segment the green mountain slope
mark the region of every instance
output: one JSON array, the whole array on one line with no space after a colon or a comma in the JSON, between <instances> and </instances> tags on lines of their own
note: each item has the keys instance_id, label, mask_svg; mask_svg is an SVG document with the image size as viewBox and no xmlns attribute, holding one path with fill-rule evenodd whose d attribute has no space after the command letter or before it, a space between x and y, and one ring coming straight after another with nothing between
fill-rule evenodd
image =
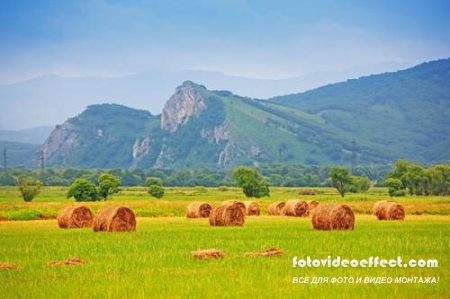
<instances>
[{"instance_id":1,"label":"green mountain slope","mask_svg":"<svg viewBox=\"0 0 450 299\"><path fill-rule=\"evenodd\" d=\"M270 102L277 103L301 110L322 119L329 127L343 130L352 135L358 145L367 145L378 146L379 156L388 161L398 158L404 158L421 163L434 163L450 160L450 85L450 59L446 59L422 64L410 69L397 72L371 76L327 86L303 93L271 98ZM369 148L360 148L360 152L363 156ZM368 162L366 156L363 162Z\"/></svg>"}]
</instances>

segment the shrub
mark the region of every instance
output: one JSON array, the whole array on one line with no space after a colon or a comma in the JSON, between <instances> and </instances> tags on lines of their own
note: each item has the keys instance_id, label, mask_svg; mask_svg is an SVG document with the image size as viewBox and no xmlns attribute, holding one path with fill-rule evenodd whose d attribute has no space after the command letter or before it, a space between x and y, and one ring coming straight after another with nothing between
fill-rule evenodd
<instances>
[{"instance_id":1,"label":"shrub","mask_svg":"<svg viewBox=\"0 0 450 299\"><path fill-rule=\"evenodd\" d=\"M99 200L99 196L96 188L94 184L90 181L86 179L82 178L79 178L75 180L75 181L70 187L67 194L67 198L69 198L74 197L76 201L95 201Z\"/></svg>"},{"instance_id":2,"label":"shrub","mask_svg":"<svg viewBox=\"0 0 450 299\"><path fill-rule=\"evenodd\" d=\"M164 195L164 188L162 186L156 185L150 185L148 189L148 193L152 196L159 199L160 197L161 199Z\"/></svg>"},{"instance_id":3,"label":"shrub","mask_svg":"<svg viewBox=\"0 0 450 299\"><path fill-rule=\"evenodd\" d=\"M20 177L16 179L16 183L23 198L25 202L30 202L39 194L42 183L40 180L37 180L30 177Z\"/></svg>"}]
</instances>

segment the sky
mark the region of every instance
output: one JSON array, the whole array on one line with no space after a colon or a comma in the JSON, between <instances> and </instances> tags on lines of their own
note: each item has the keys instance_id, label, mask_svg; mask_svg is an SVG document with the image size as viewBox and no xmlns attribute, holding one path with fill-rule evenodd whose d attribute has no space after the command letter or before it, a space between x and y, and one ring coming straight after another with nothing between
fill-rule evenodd
<instances>
[{"instance_id":1,"label":"sky","mask_svg":"<svg viewBox=\"0 0 450 299\"><path fill-rule=\"evenodd\" d=\"M333 0L161 0L2 0L0 6L0 84L8 84L47 74L74 77L92 76L113 77L153 70L177 71L188 70L202 70L219 71L231 75L262 79L280 79L327 71L334 71L387 63L394 63L414 65L426 61L450 57L450 0L379 0L375 1Z\"/></svg>"}]
</instances>

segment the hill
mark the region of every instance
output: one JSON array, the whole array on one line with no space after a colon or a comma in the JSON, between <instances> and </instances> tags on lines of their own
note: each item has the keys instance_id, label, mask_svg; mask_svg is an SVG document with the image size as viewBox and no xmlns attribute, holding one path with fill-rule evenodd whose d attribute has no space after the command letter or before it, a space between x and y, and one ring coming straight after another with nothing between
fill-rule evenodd
<instances>
[{"instance_id":1,"label":"hill","mask_svg":"<svg viewBox=\"0 0 450 299\"><path fill-rule=\"evenodd\" d=\"M344 130L353 137L357 145L364 146L359 149L362 154L369 149L364 147L368 142L378 145L380 157L384 159L403 158L420 163L436 163L450 160L450 83L450 59L445 59L422 64L407 70L370 76L326 86L303 93L271 98L270 102L285 105L292 108L298 109L323 120L328 126Z\"/></svg>"}]
</instances>

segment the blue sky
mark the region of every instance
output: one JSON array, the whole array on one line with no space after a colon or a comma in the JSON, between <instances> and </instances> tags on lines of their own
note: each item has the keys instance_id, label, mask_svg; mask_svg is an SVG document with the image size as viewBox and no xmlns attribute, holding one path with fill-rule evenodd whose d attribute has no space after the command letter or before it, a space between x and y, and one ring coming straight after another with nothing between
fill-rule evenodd
<instances>
[{"instance_id":1,"label":"blue sky","mask_svg":"<svg viewBox=\"0 0 450 299\"><path fill-rule=\"evenodd\" d=\"M450 0L389 0L371 1L339 0L280 0L276 1L256 0L200 0L196 1L178 0L141 1L111 0L81 0L75 1L53 0L3 0L0 5L0 84L10 83L50 73L66 76L86 76L91 75L114 76L152 70L215 70L229 74L256 78L277 79L325 71L334 71L386 63L413 64L436 59L450 57Z\"/></svg>"}]
</instances>

